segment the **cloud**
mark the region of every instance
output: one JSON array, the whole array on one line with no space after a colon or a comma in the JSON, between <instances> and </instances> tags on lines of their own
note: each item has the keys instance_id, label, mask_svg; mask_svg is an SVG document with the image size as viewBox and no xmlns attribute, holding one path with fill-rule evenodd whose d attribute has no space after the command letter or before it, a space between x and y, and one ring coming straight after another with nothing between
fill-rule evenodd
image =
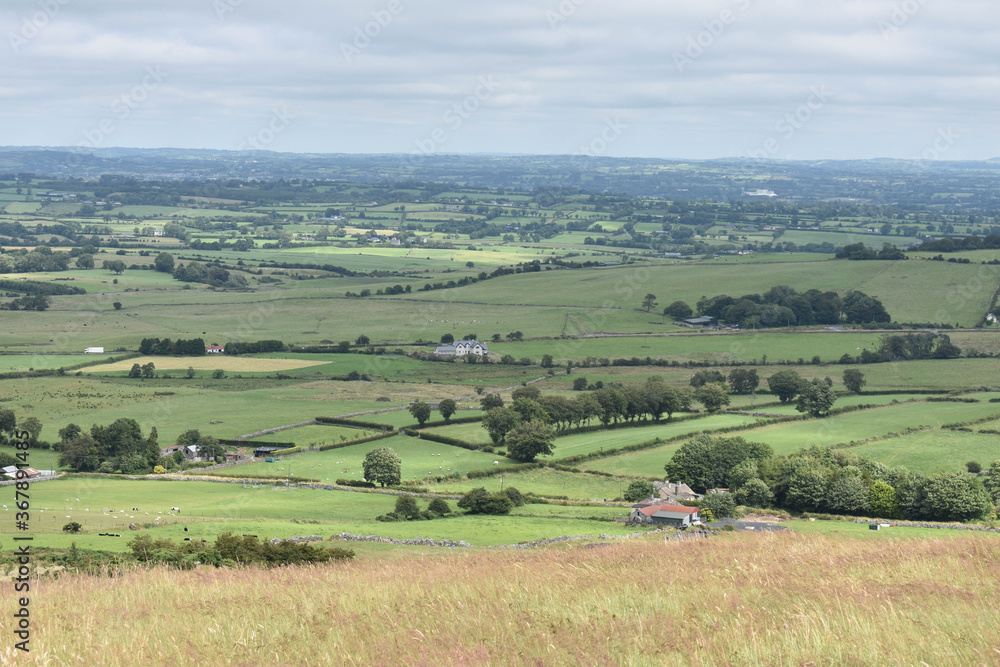
<instances>
[{"instance_id":1,"label":"cloud","mask_svg":"<svg viewBox=\"0 0 1000 667\"><path fill-rule=\"evenodd\" d=\"M370 0L360 3L291 0L279 4L248 0L195 0L85 3L78 0L16 0L0 8L0 24L8 26L7 48L0 47L0 64L5 70L2 144L74 144L143 81L147 67L159 67L169 75L106 134L105 145L235 148L281 104L299 111L270 149L322 152L407 152L445 121L448 110L475 94L481 77L491 76L497 87L449 134L446 149L486 152L574 153L615 117L629 125L606 154L706 158L747 153L773 135L784 117L806 104L814 86L826 86L833 95L782 143L778 157L909 157L941 127L961 127L961 134L947 158L990 158L999 133L991 116L1000 101L1000 41L995 4L984 0L719 0L691 3L644 0L515 0L488 4L456 1Z\"/></svg>"}]
</instances>

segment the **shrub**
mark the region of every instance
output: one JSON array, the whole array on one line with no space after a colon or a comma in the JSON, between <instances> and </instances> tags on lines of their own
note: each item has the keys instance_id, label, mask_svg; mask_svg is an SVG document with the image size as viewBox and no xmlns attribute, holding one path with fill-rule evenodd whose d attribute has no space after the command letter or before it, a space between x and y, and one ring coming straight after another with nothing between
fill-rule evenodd
<instances>
[{"instance_id":1,"label":"shrub","mask_svg":"<svg viewBox=\"0 0 1000 667\"><path fill-rule=\"evenodd\" d=\"M444 516L450 514L452 511L446 500L439 498L434 498L429 504L427 510L439 516Z\"/></svg>"},{"instance_id":2,"label":"shrub","mask_svg":"<svg viewBox=\"0 0 1000 667\"><path fill-rule=\"evenodd\" d=\"M519 490L515 487L508 487L500 492L510 500L514 507L520 507L526 504L526 500Z\"/></svg>"},{"instance_id":3,"label":"shrub","mask_svg":"<svg viewBox=\"0 0 1000 667\"><path fill-rule=\"evenodd\" d=\"M504 515L509 513L513 508L513 504L507 495L499 493L489 493L483 486L467 492L457 503L458 507L466 509L469 514L481 514Z\"/></svg>"},{"instance_id":4,"label":"shrub","mask_svg":"<svg viewBox=\"0 0 1000 667\"><path fill-rule=\"evenodd\" d=\"M377 488L375 483L362 480L340 479L335 479L335 485L344 486L366 488Z\"/></svg>"},{"instance_id":5,"label":"shrub","mask_svg":"<svg viewBox=\"0 0 1000 667\"><path fill-rule=\"evenodd\" d=\"M978 462L974 461L970 461L965 465L969 473L977 474L982 471L982 467Z\"/></svg>"},{"instance_id":6,"label":"shrub","mask_svg":"<svg viewBox=\"0 0 1000 667\"><path fill-rule=\"evenodd\" d=\"M80 532L83 526L78 522L73 521L64 525L62 529L64 533L65 532L73 534L76 534Z\"/></svg>"},{"instance_id":7,"label":"shrub","mask_svg":"<svg viewBox=\"0 0 1000 667\"><path fill-rule=\"evenodd\" d=\"M655 490L653 483L645 480L636 480L631 483L624 492L624 499L631 502L636 502L652 496Z\"/></svg>"},{"instance_id":8,"label":"shrub","mask_svg":"<svg viewBox=\"0 0 1000 667\"><path fill-rule=\"evenodd\" d=\"M732 516L736 508L736 503L732 494L725 492L709 492L701 501L700 506L702 510L709 510L715 518L723 518Z\"/></svg>"},{"instance_id":9,"label":"shrub","mask_svg":"<svg viewBox=\"0 0 1000 667\"><path fill-rule=\"evenodd\" d=\"M396 500L394 513L407 520L412 520L419 517L420 511L415 498L412 496L399 496Z\"/></svg>"}]
</instances>

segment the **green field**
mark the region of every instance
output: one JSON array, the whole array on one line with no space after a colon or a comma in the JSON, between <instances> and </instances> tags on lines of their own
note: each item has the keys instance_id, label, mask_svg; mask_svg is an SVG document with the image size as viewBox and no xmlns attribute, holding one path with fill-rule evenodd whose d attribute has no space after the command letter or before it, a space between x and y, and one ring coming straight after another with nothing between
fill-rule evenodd
<instances>
[{"instance_id":1,"label":"green field","mask_svg":"<svg viewBox=\"0 0 1000 667\"><path fill-rule=\"evenodd\" d=\"M369 451L384 447L391 447L402 459L402 480L419 480L429 476L465 475L470 470L491 468L495 460L502 460L505 466L514 463L494 454L473 451L407 436L398 435L390 438L319 452L310 452L285 457L273 463L262 462L238 466L221 471L220 475L229 477L256 476L264 475L277 477L291 475L316 479L326 483L333 483L337 478L363 480L362 460ZM293 431L283 431L267 438L276 439ZM328 428L316 426L312 429Z\"/></svg>"}]
</instances>

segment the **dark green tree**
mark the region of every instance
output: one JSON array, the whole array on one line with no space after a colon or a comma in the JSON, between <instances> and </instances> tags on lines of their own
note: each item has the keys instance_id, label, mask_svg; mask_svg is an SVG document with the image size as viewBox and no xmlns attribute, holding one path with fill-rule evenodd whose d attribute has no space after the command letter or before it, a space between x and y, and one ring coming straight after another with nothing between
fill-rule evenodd
<instances>
[{"instance_id":1,"label":"dark green tree","mask_svg":"<svg viewBox=\"0 0 1000 667\"><path fill-rule=\"evenodd\" d=\"M174 257L170 254L162 251L154 260L154 269L159 272L169 273L172 274L174 270L174 263L175 265Z\"/></svg>"},{"instance_id":2,"label":"dark green tree","mask_svg":"<svg viewBox=\"0 0 1000 667\"><path fill-rule=\"evenodd\" d=\"M140 378L142 374L141 366L137 363L134 363L131 368L128 374L128 378Z\"/></svg>"},{"instance_id":3,"label":"dark green tree","mask_svg":"<svg viewBox=\"0 0 1000 667\"><path fill-rule=\"evenodd\" d=\"M756 369L751 369L737 368L730 372L728 379L730 387L735 394L749 394L755 391L759 384L759 378Z\"/></svg>"},{"instance_id":4,"label":"dark green tree","mask_svg":"<svg viewBox=\"0 0 1000 667\"><path fill-rule=\"evenodd\" d=\"M420 518L420 511L415 497L407 495L405 496L398 496L396 500L394 512L400 517L406 520L412 520Z\"/></svg>"},{"instance_id":5,"label":"dark green tree","mask_svg":"<svg viewBox=\"0 0 1000 667\"><path fill-rule=\"evenodd\" d=\"M729 405L730 401L725 385L713 382L704 385L695 390L694 395L695 400L699 401L709 411L715 411L724 406Z\"/></svg>"},{"instance_id":6,"label":"dark green tree","mask_svg":"<svg viewBox=\"0 0 1000 667\"><path fill-rule=\"evenodd\" d=\"M792 370L784 370L776 373L769 377L767 381L770 391L778 396L779 400L784 403L791 401L801 390L805 382L799 374Z\"/></svg>"},{"instance_id":7,"label":"dark green tree","mask_svg":"<svg viewBox=\"0 0 1000 667\"><path fill-rule=\"evenodd\" d=\"M417 420L420 425L424 424L429 418L431 414L431 409L429 405L422 401L417 401L410 404L408 410L413 417Z\"/></svg>"},{"instance_id":8,"label":"dark green tree","mask_svg":"<svg viewBox=\"0 0 1000 667\"><path fill-rule=\"evenodd\" d=\"M480 405L483 411L487 411L496 408L500 408L504 406L503 398L497 393L493 393L483 396L480 400Z\"/></svg>"},{"instance_id":9,"label":"dark green tree","mask_svg":"<svg viewBox=\"0 0 1000 667\"><path fill-rule=\"evenodd\" d=\"M866 384L863 372L857 369L846 369L843 374L843 383L848 390L856 394L860 393L862 389Z\"/></svg>"},{"instance_id":10,"label":"dark green tree","mask_svg":"<svg viewBox=\"0 0 1000 667\"><path fill-rule=\"evenodd\" d=\"M736 508L736 502L732 493L724 491L714 491L706 494L700 504L700 508L710 510L715 518L719 519L733 516Z\"/></svg>"},{"instance_id":11,"label":"dark green tree","mask_svg":"<svg viewBox=\"0 0 1000 667\"><path fill-rule=\"evenodd\" d=\"M467 510L468 514L481 514L504 515L509 513L513 507L513 503L506 495L499 493L490 493L485 488L481 487L469 491L458 500L457 507Z\"/></svg>"},{"instance_id":12,"label":"dark green tree","mask_svg":"<svg viewBox=\"0 0 1000 667\"><path fill-rule=\"evenodd\" d=\"M807 412L814 417L825 416L831 409L836 399L834 392L823 380L815 379L811 382L803 384L797 403L796 410L800 412Z\"/></svg>"},{"instance_id":13,"label":"dark green tree","mask_svg":"<svg viewBox=\"0 0 1000 667\"><path fill-rule=\"evenodd\" d=\"M690 306L684 302L679 300L672 303L664 309L663 314L675 320L682 320L690 318L693 314L693 312Z\"/></svg>"},{"instance_id":14,"label":"dark green tree","mask_svg":"<svg viewBox=\"0 0 1000 667\"><path fill-rule=\"evenodd\" d=\"M748 480L732 493L737 504L750 507L763 508L769 507L774 502L774 496L770 489L764 481L755 477Z\"/></svg>"},{"instance_id":15,"label":"dark green tree","mask_svg":"<svg viewBox=\"0 0 1000 667\"><path fill-rule=\"evenodd\" d=\"M533 419L515 426L507 435L505 441L509 458L522 462L532 462L537 455L552 454L554 433L550 425L539 419Z\"/></svg>"},{"instance_id":16,"label":"dark green tree","mask_svg":"<svg viewBox=\"0 0 1000 667\"><path fill-rule=\"evenodd\" d=\"M438 409L445 421L449 421L451 416L457 411L457 403L452 399L444 399L439 402Z\"/></svg>"},{"instance_id":17,"label":"dark green tree","mask_svg":"<svg viewBox=\"0 0 1000 667\"><path fill-rule=\"evenodd\" d=\"M651 497L656 490L652 482L645 480L637 480L630 483L624 493L624 499L630 502L636 502Z\"/></svg>"},{"instance_id":18,"label":"dark green tree","mask_svg":"<svg viewBox=\"0 0 1000 667\"><path fill-rule=\"evenodd\" d=\"M492 441L496 444L502 444L510 431L521 422L517 413L508 408L499 407L489 410L482 420L482 427L486 429Z\"/></svg>"}]
</instances>

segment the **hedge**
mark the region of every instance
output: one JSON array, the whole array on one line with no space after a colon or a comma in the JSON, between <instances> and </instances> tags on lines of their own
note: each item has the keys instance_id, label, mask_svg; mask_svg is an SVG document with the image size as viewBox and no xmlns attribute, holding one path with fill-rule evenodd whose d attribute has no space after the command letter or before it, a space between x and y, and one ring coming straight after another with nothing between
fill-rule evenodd
<instances>
[{"instance_id":1,"label":"hedge","mask_svg":"<svg viewBox=\"0 0 1000 667\"><path fill-rule=\"evenodd\" d=\"M361 480L341 479L335 480L335 484L339 486L357 487L364 488L376 488L376 483Z\"/></svg>"},{"instance_id":2,"label":"hedge","mask_svg":"<svg viewBox=\"0 0 1000 667\"><path fill-rule=\"evenodd\" d=\"M291 448L296 446L296 444L291 442L276 442L250 441L226 439L217 439L219 443L226 446L247 447L264 447L266 446L279 447L283 449ZM281 453L276 451L273 453Z\"/></svg>"},{"instance_id":3,"label":"hedge","mask_svg":"<svg viewBox=\"0 0 1000 667\"><path fill-rule=\"evenodd\" d=\"M320 424L327 424L340 425L360 428L365 429L374 429L384 431L390 431L395 430L395 426L384 424L337 417L316 417L315 421Z\"/></svg>"},{"instance_id":4,"label":"hedge","mask_svg":"<svg viewBox=\"0 0 1000 667\"><path fill-rule=\"evenodd\" d=\"M414 434L420 439L458 447L475 451L483 447L456 438L418 431Z\"/></svg>"},{"instance_id":5,"label":"hedge","mask_svg":"<svg viewBox=\"0 0 1000 667\"><path fill-rule=\"evenodd\" d=\"M488 477L501 474L511 473L546 467L546 464L541 462L524 463L517 466L494 466L493 468L468 471L467 476L470 479L476 479Z\"/></svg>"},{"instance_id":6,"label":"hedge","mask_svg":"<svg viewBox=\"0 0 1000 667\"><path fill-rule=\"evenodd\" d=\"M474 416L454 418L447 421L441 420L424 422L423 424L412 424L401 428L417 430L434 427L438 427L459 424L482 422L483 416L481 415L476 415Z\"/></svg>"},{"instance_id":7,"label":"hedge","mask_svg":"<svg viewBox=\"0 0 1000 667\"><path fill-rule=\"evenodd\" d=\"M326 451L332 449L345 447L368 442L394 436L395 432L386 432L375 435L346 441L339 443L333 443L317 447L318 451Z\"/></svg>"},{"instance_id":8,"label":"hedge","mask_svg":"<svg viewBox=\"0 0 1000 667\"><path fill-rule=\"evenodd\" d=\"M283 455L301 452L302 448L296 445L285 449L273 451L271 455Z\"/></svg>"}]
</instances>

